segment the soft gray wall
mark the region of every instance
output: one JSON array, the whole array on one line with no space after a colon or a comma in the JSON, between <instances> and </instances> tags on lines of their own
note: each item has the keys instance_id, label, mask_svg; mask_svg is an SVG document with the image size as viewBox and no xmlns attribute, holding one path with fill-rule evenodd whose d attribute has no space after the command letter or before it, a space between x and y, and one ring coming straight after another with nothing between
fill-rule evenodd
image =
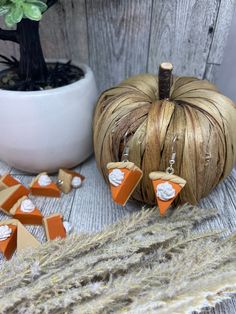
<instances>
[{"instance_id":1,"label":"soft gray wall","mask_svg":"<svg viewBox=\"0 0 236 314\"><path fill-rule=\"evenodd\" d=\"M218 87L222 93L229 97L235 102L236 102L236 11L234 11L234 14L232 23L228 39L223 58L223 61L217 71L215 78L215 82Z\"/></svg>"},{"instance_id":2,"label":"soft gray wall","mask_svg":"<svg viewBox=\"0 0 236 314\"><path fill-rule=\"evenodd\" d=\"M159 64L164 61L173 62L175 75L188 75L215 80L214 74L221 64L230 27L235 0L91 0L60 0L57 5L46 13L41 24L41 36L45 56L50 59L66 58L78 62L84 62L90 64L96 75L99 91L111 87L129 76L142 72L158 73ZM18 56L17 46L9 42L0 41L0 53L6 55L13 55Z\"/></svg>"}]
</instances>

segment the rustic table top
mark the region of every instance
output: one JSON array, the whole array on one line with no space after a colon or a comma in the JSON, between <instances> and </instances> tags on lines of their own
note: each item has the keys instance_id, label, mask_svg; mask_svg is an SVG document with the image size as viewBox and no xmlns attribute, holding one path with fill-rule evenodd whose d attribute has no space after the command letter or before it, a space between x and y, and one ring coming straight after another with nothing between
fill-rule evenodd
<instances>
[{"instance_id":1,"label":"rustic table top","mask_svg":"<svg viewBox=\"0 0 236 314\"><path fill-rule=\"evenodd\" d=\"M59 212L63 214L64 219L72 223L75 232L95 232L131 213L140 209L141 205L135 202L128 202L125 207L116 205L111 199L110 192L99 173L97 169L94 158L91 158L84 163L74 169L86 177L82 187L78 190L74 190L67 195L63 195L60 199L39 197L32 197L35 204L42 212L44 216ZM229 177L219 184L213 192L206 198L201 200L199 206L207 208L213 207L218 209L220 214L215 218L205 223L200 227L203 229L214 230L225 229L225 236L236 231L236 169L234 169ZM28 185L34 177L13 168L0 161L0 174L9 172L15 177L21 180L23 184ZM235 297L220 304L213 309L203 313L211 313L232 314L236 313L236 295ZM39 241L44 242L46 239L43 227L39 226L27 226L27 228ZM0 212L0 220L8 219L8 217ZM52 177L56 180L56 176Z\"/></svg>"}]
</instances>

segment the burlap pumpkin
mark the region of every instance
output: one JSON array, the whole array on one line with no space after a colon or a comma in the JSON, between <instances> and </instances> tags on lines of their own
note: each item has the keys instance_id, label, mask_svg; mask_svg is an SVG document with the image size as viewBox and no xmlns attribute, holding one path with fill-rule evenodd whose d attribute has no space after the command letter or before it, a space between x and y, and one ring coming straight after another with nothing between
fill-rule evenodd
<instances>
[{"instance_id":1,"label":"burlap pumpkin","mask_svg":"<svg viewBox=\"0 0 236 314\"><path fill-rule=\"evenodd\" d=\"M106 91L101 95L96 108L94 120L94 146L97 165L107 182L107 174L106 163L113 161L120 161L124 147L124 136L128 132L128 145L130 149L129 159L143 170L143 179L132 195L134 199L150 204L156 203L151 181L148 174L153 171L164 171L168 166L173 144L173 139L177 134L175 174L185 179L187 184L180 194L178 201L194 204L209 193L218 183L230 173L236 159L236 107L232 101L218 92L215 86L208 81L190 77L173 77L170 85L164 76L159 77L149 74L143 74L127 79L117 86Z\"/></svg>"}]
</instances>

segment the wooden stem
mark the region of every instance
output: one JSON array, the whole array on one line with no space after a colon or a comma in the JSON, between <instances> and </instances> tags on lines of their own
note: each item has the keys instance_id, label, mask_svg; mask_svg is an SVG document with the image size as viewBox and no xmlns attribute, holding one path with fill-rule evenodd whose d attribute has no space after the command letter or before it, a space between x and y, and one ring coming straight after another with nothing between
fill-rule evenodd
<instances>
[{"instance_id":1,"label":"wooden stem","mask_svg":"<svg viewBox=\"0 0 236 314\"><path fill-rule=\"evenodd\" d=\"M13 30L5 30L0 28L0 40L10 41L14 42L19 43L17 31Z\"/></svg>"},{"instance_id":2,"label":"wooden stem","mask_svg":"<svg viewBox=\"0 0 236 314\"><path fill-rule=\"evenodd\" d=\"M48 0L47 3L48 9L54 5L54 4L58 2L58 0Z\"/></svg>"},{"instance_id":3,"label":"wooden stem","mask_svg":"<svg viewBox=\"0 0 236 314\"><path fill-rule=\"evenodd\" d=\"M173 67L171 63L161 63L160 67L159 68L159 100L168 99L170 95L170 91L172 78L172 73Z\"/></svg>"},{"instance_id":4,"label":"wooden stem","mask_svg":"<svg viewBox=\"0 0 236 314\"><path fill-rule=\"evenodd\" d=\"M39 30L39 22L28 19L22 19L22 21L17 24L17 30L19 39L20 49L19 75L22 80L33 81L45 81L48 75L47 66L44 57L40 41Z\"/></svg>"}]
</instances>

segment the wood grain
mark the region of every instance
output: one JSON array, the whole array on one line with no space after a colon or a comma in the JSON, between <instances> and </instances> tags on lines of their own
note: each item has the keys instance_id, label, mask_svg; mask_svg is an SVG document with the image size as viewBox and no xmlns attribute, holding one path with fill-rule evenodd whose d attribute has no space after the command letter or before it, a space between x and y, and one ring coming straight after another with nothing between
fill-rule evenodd
<instances>
[{"instance_id":1,"label":"wood grain","mask_svg":"<svg viewBox=\"0 0 236 314\"><path fill-rule=\"evenodd\" d=\"M100 91L117 83L127 77L134 74L148 71L156 74L160 62L168 60L174 64L175 74L199 76L214 80L216 71L221 62L232 15L235 0L118 0L61 0L57 6L46 14L41 24L41 32L44 52L47 58L65 58L83 62L89 62L96 75ZM91 159L77 169L87 177L82 188L64 196L60 199L34 198L35 203L45 215L59 211L63 213L64 217L73 223L76 232L93 232L102 229L106 225L114 222L131 213L140 209L141 205L130 201L125 208L115 205L111 200L109 191L97 171L94 159ZM236 178L236 170L206 198L201 201L200 205L206 208L215 207L219 209L220 214L210 222L205 222L200 228L213 230L218 229L225 229L225 235L236 231L236 198L235 194ZM236 297L218 305L212 310L207 309L201 313L236 314ZM32 177L27 175L0 162L0 174L10 171L28 185ZM0 53L7 55L18 55L18 45L6 42L0 42ZM41 241L45 241L44 231L42 227L26 227ZM5 215L0 212L0 220L6 219Z\"/></svg>"},{"instance_id":2,"label":"wood grain","mask_svg":"<svg viewBox=\"0 0 236 314\"><path fill-rule=\"evenodd\" d=\"M117 83L131 75L148 71L152 73L157 73L160 62L168 60L174 64L174 72L177 74L204 77L214 79L213 75L209 74L208 64L217 64L221 63L224 49L231 22L235 0L118 0L60 0L58 4L47 12L43 18L40 28L43 48L46 58L51 59L63 58L81 62L90 63L96 74L99 92ZM18 48L16 44L0 41L0 52L6 55L13 55L18 57ZM5 25L1 19L1 26Z\"/></svg>"},{"instance_id":3,"label":"wood grain","mask_svg":"<svg viewBox=\"0 0 236 314\"><path fill-rule=\"evenodd\" d=\"M0 176L3 175L3 174L11 171L11 167L9 166L4 162L0 161Z\"/></svg>"},{"instance_id":4,"label":"wood grain","mask_svg":"<svg viewBox=\"0 0 236 314\"><path fill-rule=\"evenodd\" d=\"M87 0L87 11L89 42L89 47L90 65L94 70L97 78L99 90L100 91L112 86L131 75L146 71L146 67L148 55L149 36L150 30L151 16L152 0L121 0L117 1L103 0Z\"/></svg>"},{"instance_id":5,"label":"wood grain","mask_svg":"<svg viewBox=\"0 0 236 314\"><path fill-rule=\"evenodd\" d=\"M46 12L40 24L40 33L43 50L46 58L55 60L62 59L72 60L76 62L84 63L88 63L88 45L87 24L86 15L85 0L61 0L52 8ZM19 52L18 45L10 42L4 42L0 41L0 46L1 54L19 57ZM1 21L0 27L6 28L2 19Z\"/></svg>"},{"instance_id":6,"label":"wood grain","mask_svg":"<svg viewBox=\"0 0 236 314\"><path fill-rule=\"evenodd\" d=\"M130 213L133 210L126 211L126 209L121 206L114 204L111 200L110 192L107 187L104 183L102 178L99 174L94 159L90 159L89 161L82 165L81 170L81 174L85 176L85 180L82 187L76 191L73 206L71 211L70 220L75 225L75 229L79 232L95 232L100 230L106 226Z\"/></svg>"},{"instance_id":7,"label":"wood grain","mask_svg":"<svg viewBox=\"0 0 236 314\"><path fill-rule=\"evenodd\" d=\"M62 213L65 219L71 222L76 233L87 232L91 233L100 230L106 226L136 211L140 210L142 204L135 202L128 202L126 207L116 205L112 202L109 189L105 184L98 171L96 165L94 158L91 158L75 170L86 176L83 186L77 190L73 190L69 195L63 195L60 199L39 197L31 197L34 202L42 211L45 216L58 212ZM224 236L228 235L233 232L236 232L236 197L235 193L236 179L236 170L234 169L229 177L217 186L215 190L206 198L200 201L200 206L207 208L213 207L219 209L219 215L215 218L202 224L198 231L205 230L224 230ZM213 309L205 309L201 314L234 314L236 311L236 297L219 304ZM46 240L44 230L42 227L27 226L27 228L39 241L43 242ZM22 175L20 172L13 169L14 176L21 180L26 186L31 182L32 176L28 175ZM0 164L0 172L4 172L9 169L7 165L2 162ZM9 218L0 212L0 221ZM52 180L56 180L55 176Z\"/></svg>"},{"instance_id":8,"label":"wood grain","mask_svg":"<svg viewBox=\"0 0 236 314\"><path fill-rule=\"evenodd\" d=\"M206 66L205 70L204 77L205 78L214 83L216 83L216 80L219 75L220 67L220 65L218 64L213 64L207 63Z\"/></svg>"},{"instance_id":9,"label":"wood grain","mask_svg":"<svg viewBox=\"0 0 236 314\"><path fill-rule=\"evenodd\" d=\"M1 41L0 39L0 54L9 57L14 56L18 57L19 55L18 49L18 45L14 43L7 41ZM2 29L6 29L7 28L3 20L3 18L0 18L0 26ZM4 68L4 67L1 63L0 66L0 70Z\"/></svg>"},{"instance_id":10,"label":"wood grain","mask_svg":"<svg viewBox=\"0 0 236 314\"><path fill-rule=\"evenodd\" d=\"M85 4L84 0L62 0L48 11L43 18L41 25L41 34L43 47L46 58L64 58L78 62L83 62L88 63L88 43L87 28Z\"/></svg>"},{"instance_id":11,"label":"wood grain","mask_svg":"<svg viewBox=\"0 0 236 314\"><path fill-rule=\"evenodd\" d=\"M235 0L222 0L221 2L220 0L220 5L215 26L213 30L213 38L210 49L209 55L207 61L207 63L214 64L221 64L221 63L223 59L224 49L226 45L228 37L229 29L231 25L233 15L235 7Z\"/></svg>"},{"instance_id":12,"label":"wood grain","mask_svg":"<svg viewBox=\"0 0 236 314\"><path fill-rule=\"evenodd\" d=\"M174 64L174 73L177 74L195 76L202 78L205 70L205 66L213 36L213 29L216 22L220 1L190 0L161 0L159 1L153 1L152 19L148 71L153 73L157 73L158 65L162 62L168 61Z\"/></svg>"}]
</instances>

